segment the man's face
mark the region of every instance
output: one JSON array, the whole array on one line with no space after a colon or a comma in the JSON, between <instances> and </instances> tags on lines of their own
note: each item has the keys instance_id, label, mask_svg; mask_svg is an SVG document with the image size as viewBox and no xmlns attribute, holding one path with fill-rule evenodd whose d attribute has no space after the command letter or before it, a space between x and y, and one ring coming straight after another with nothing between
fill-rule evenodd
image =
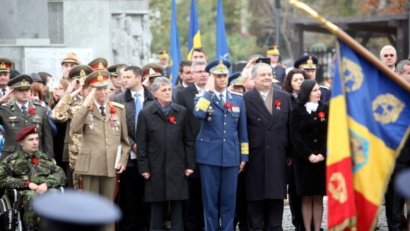
<instances>
[{"instance_id":1,"label":"man's face","mask_svg":"<svg viewBox=\"0 0 410 231\"><path fill-rule=\"evenodd\" d=\"M240 86L233 86L233 92L240 93L242 94L244 91L244 87Z\"/></svg>"},{"instance_id":2,"label":"man's face","mask_svg":"<svg viewBox=\"0 0 410 231\"><path fill-rule=\"evenodd\" d=\"M191 60L193 62L200 59L206 61L207 61L207 56L204 56L206 55L202 52L195 51L192 53Z\"/></svg>"},{"instance_id":3,"label":"man's face","mask_svg":"<svg viewBox=\"0 0 410 231\"><path fill-rule=\"evenodd\" d=\"M116 76L114 76L110 75L110 80L112 84L115 88L120 88L121 86L121 78L119 78Z\"/></svg>"},{"instance_id":4,"label":"man's face","mask_svg":"<svg viewBox=\"0 0 410 231\"><path fill-rule=\"evenodd\" d=\"M161 65L163 66L168 64L168 58L160 58L159 60Z\"/></svg>"},{"instance_id":5,"label":"man's face","mask_svg":"<svg viewBox=\"0 0 410 231\"><path fill-rule=\"evenodd\" d=\"M196 65L194 70L191 74L193 78L193 80L198 87L204 87L206 84L209 76L208 74L205 70L206 65Z\"/></svg>"},{"instance_id":6,"label":"man's face","mask_svg":"<svg viewBox=\"0 0 410 231\"><path fill-rule=\"evenodd\" d=\"M16 87L12 93L15 99L20 102L25 103L30 100L31 92L31 90L29 89L18 89Z\"/></svg>"},{"instance_id":7,"label":"man's face","mask_svg":"<svg viewBox=\"0 0 410 231\"><path fill-rule=\"evenodd\" d=\"M213 75L214 77L214 83L215 89L219 90L219 91L225 88L228 84L228 75L226 74L220 74L218 75Z\"/></svg>"},{"instance_id":8,"label":"man's face","mask_svg":"<svg viewBox=\"0 0 410 231\"><path fill-rule=\"evenodd\" d=\"M96 88L96 90L94 95L94 99L101 105L105 104L105 102L106 102L109 91L108 86L104 87L102 87Z\"/></svg>"},{"instance_id":9,"label":"man's face","mask_svg":"<svg viewBox=\"0 0 410 231\"><path fill-rule=\"evenodd\" d=\"M244 85L245 91L249 91L253 89L255 85L255 83L251 76L249 77L244 81L242 81L243 85Z\"/></svg>"},{"instance_id":10,"label":"man's face","mask_svg":"<svg viewBox=\"0 0 410 231\"><path fill-rule=\"evenodd\" d=\"M0 85L4 85L3 86L7 85L8 82L10 78L10 73L8 72L0 72Z\"/></svg>"},{"instance_id":11,"label":"man's face","mask_svg":"<svg viewBox=\"0 0 410 231\"><path fill-rule=\"evenodd\" d=\"M124 87L131 90L132 89L140 83L141 83L141 76L136 77L132 70L127 70L129 71L124 71L124 73L122 75Z\"/></svg>"},{"instance_id":12,"label":"man's face","mask_svg":"<svg viewBox=\"0 0 410 231\"><path fill-rule=\"evenodd\" d=\"M69 79L69 73L71 69L77 65L78 64L72 63L63 63L62 67L64 79L67 79L65 80Z\"/></svg>"},{"instance_id":13,"label":"man's face","mask_svg":"<svg viewBox=\"0 0 410 231\"><path fill-rule=\"evenodd\" d=\"M408 65L404 65L403 69L403 73L398 73L398 75L408 82L410 83L410 66Z\"/></svg>"},{"instance_id":14,"label":"man's face","mask_svg":"<svg viewBox=\"0 0 410 231\"><path fill-rule=\"evenodd\" d=\"M261 89L270 88L272 84L272 71L270 67L265 66L261 66L259 67L258 68L258 73L256 77L254 77L255 85L258 89Z\"/></svg>"},{"instance_id":15,"label":"man's face","mask_svg":"<svg viewBox=\"0 0 410 231\"><path fill-rule=\"evenodd\" d=\"M81 91L81 96L85 98L87 97L90 91L90 88L86 86L83 86L82 90Z\"/></svg>"},{"instance_id":16,"label":"man's face","mask_svg":"<svg viewBox=\"0 0 410 231\"><path fill-rule=\"evenodd\" d=\"M38 134L28 134L24 139L19 141L20 145L21 145L23 150L29 154L33 154L37 152L39 143L39 138Z\"/></svg>"},{"instance_id":17,"label":"man's face","mask_svg":"<svg viewBox=\"0 0 410 231\"><path fill-rule=\"evenodd\" d=\"M273 55L270 54L266 56L269 57L271 61L271 64L275 64L278 63L279 55Z\"/></svg>"},{"instance_id":18,"label":"man's face","mask_svg":"<svg viewBox=\"0 0 410 231\"><path fill-rule=\"evenodd\" d=\"M168 105L172 100L172 92L171 85L169 84L161 84L158 89L157 91L153 92L154 96L157 98L160 103L164 105Z\"/></svg>"},{"instance_id":19,"label":"man's face","mask_svg":"<svg viewBox=\"0 0 410 231\"><path fill-rule=\"evenodd\" d=\"M382 52L381 61L386 65L392 68L393 68L397 60L397 55L396 57L395 53L393 49L387 49Z\"/></svg>"},{"instance_id":20,"label":"man's face","mask_svg":"<svg viewBox=\"0 0 410 231\"><path fill-rule=\"evenodd\" d=\"M147 84L148 89L151 90L152 90L152 86L154 81L157 77L149 77Z\"/></svg>"},{"instance_id":21,"label":"man's face","mask_svg":"<svg viewBox=\"0 0 410 231\"><path fill-rule=\"evenodd\" d=\"M303 69L308 76L310 78L308 79L315 80L316 74L316 69Z\"/></svg>"},{"instance_id":22,"label":"man's face","mask_svg":"<svg viewBox=\"0 0 410 231\"><path fill-rule=\"evenodd\" d=\"M184 84L189 85L191 85L192 84L194 80L193 81L193 76L191 74L191 66L184 66L183 69L182 74L180 71L179 75L184 83Z\"/></svg>"}]
</instances>

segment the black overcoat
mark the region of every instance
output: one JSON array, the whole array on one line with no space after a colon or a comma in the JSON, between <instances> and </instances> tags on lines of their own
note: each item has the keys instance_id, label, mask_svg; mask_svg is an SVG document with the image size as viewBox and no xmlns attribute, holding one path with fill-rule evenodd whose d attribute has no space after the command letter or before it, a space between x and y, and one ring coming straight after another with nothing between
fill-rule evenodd
<instances>
[{"instance_id":1,"label":"black overcoat","mask_svg":"<svg viewBox=\"0 0 410 231\"><path fill-rule=\"evenodd\" d=\"M148 172L151 174L149 179L145 180L145 202L157 202L169 200L184 200L188 199L188 187L187 178L185 175L185 169L195 169L194 143L188 121L186 108L174 103L169 116L175 116L175 123L171 123L168 119L163 116L156 103L152 103L140 111L138 119L136 139L137 147L137 159L140 174Z\"/></svg>"},{"instance_id":2,"label":"black overcoat","mask_svg":"<svg viewBox=\"0 0 410 231\"><path fill-rule=\"evenodd\" d=\"M296 191L298 196L326 195L326 159L325 160L318 163L311 163L308 159L311 154L321 154L325 159L326 157L328 117L328 105L320 102L316 112L308 113L304 105L297 103L291 113L290 125L291 127L291 138L293 149L293 171L296 182ZM322 111L326 116L322 119L317 115Z\"/></svg>"},{"instance_id":3,"label":"black overcoat","mask_svg":"<svg viewBox=\"0 0 410 231\"><path fill-rule=\"evenodd\" d=\"M288 93L281 90L273 89L273 113L271 115L265 105L257 89L253 88L252 90L244 94L244 99L247 117L247 124L249 143L249 161L245 167L245 176L247 199L249 201L254 201L268 199L285 199L287 196L287 158L289 154L290 143L289 136L289 120L291 109L291 99ZM276 100L281 102L280 111L275 106Z\"/></svg>"}]
</instances>

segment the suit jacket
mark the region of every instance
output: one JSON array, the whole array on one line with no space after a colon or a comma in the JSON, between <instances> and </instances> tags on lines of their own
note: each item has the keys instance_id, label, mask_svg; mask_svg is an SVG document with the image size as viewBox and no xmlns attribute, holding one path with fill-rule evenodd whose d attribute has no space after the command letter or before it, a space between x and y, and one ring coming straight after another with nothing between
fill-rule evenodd
<instances>
[{"instance_id":1,"label":"suit jacket","mask_svg":"<svg viewBox=\"0 0 410 231\"><path fill-rule=\"evenodd\" d=\"M136 138L137 144L138 166L140 174L148 172L151 173L150 178L145 181L145 200L148 202L154 202L170 200L184 200L188 199L188 183L185 174L185 169L190 169L195 170L195 156L193 148L193 138L189 126L187 112L185 108L177 104L173 103L169 116L175 116L175 123L171 123L168 119L163 116L156 103L152 103L141 110L139 114L137 127L138 127Z\"/></svg>"},{"instance_id":2,"label":"suit jacket","mask_svg":"<svg viewBox=\"0 0 410 231\"><path fill-rule=\"evenodd\" d=\"M219 100L214 93L205 92L203 95L195 98L195 108L194 113L195 117L201 121L201 129L196 139L195 147L196 163L224 167L235 167L239 166L241 161L248 161L249 152L248 141L248 135L246 125L247 119L242 95L232 94L227 90L225 102L231 104L230 110L223 105L219 105Z\"/></svg>"},{"instance_id":3,"label":"suit jacket","mask_svg":"<svg viewBox=\"0 0 410 231\"><path fill-rule=\"evenodd\" d=\"M117 103L112 103L118 118L117 122L111 123L110 119L112 116L109 105L107 102L106 115L104 119L97 105L93 102L94 108L92 112L89 107L81 106L72 119L71 128L72 133L83 135L83 144L80 149L76 163L75 169L75 173L86 175L112 177L116 177L115 161L119 144L121 147L121 155L120 162L126 167L130 150L124 106Z\"/></svg>"},{"instance_id":4,"label":"suit jacket","mask_svg":"<svg viewBox=\"0 0 410 231\"><path fill-rule=\"evenodd\" d=\"M2 160L9 155L17 151L21 150L20 142L15 142L16 137L23 128L34 125L37 126L39 133L39 147L41 151L51 158L54 156L53 147L53 139L49 123L49 119L47 113L47 108L41 105L41 104L29 102L29 105L27 111L34 108L35 112L32 116L28 112L26 117L15 102L12 104L2 104L0 108L0 124L3 125L5 132L5 142L2 150L2 154L0 160Z\"/></svg>"},{"instance_id":5,"label":"suit jacket","mask_svg":"<svg viewBox=\"0 0 410 231\"><path fill-rule=\"evenodd\" d=\"M249 140L249 162L245 168L245 176L247 200L252 201L268 199L282 199L286 198L287 192L287 157L290 156L289 123L290 113L292 109L290 95L282 90L273 89L272 112L272 116L269 112L256 87L244 94L244 100L246 108L247 125ZM276 101L281 101L280 110L276 108Z\"/></svg>"},{"instance_id":6,"label":"suit jacket","mask_svg":"<svg viewBox=\"0 0 410 231\"><path fill-rule=\"evenodd\" d=\"M201 128L201 122L195 117L193 113L195 105L194 100L195 96L199 93L194 83L189 86L185 88L178 91L175 98L174 102L186 108L188 117L188 121L190 125L191 132L193 136L195 143L195 140ZM200 178L200 169L198 165L196 166L196 170L192 175L191 173L190 178Z\"/></svg>"},{"instance_id":7,"label":"suit jacket","mask_svg":"<svg viewBox=\"0 0 410 231\"><path fill-rule=\"evenodd\" d=\"M182 84L181 86L178 84L172 87L172 98L174 102L176 102L177 92L185 88L182 87Z\"/></svg>"},{"instance_id":8,"label":"suit jacket","mask_svg":"<svg viewBox=\"0 0 410 231\"><path fill-rule=\"evenodd\" d=\"M131 148L136 144L135 135L136 137L136 125L135 116L136 110L135 105L135 101L131 94L131 90L126 90L126 91L119 94L114 97L113 101L124 105L125 109L127 124L128 137ZM143 86L144 90L144 100L143 107L145 107L150 104L154 102L154 97L152 93L151 93L146 86ZM132 166L132 162L130 161L127 163L131 166Z\"/></svg>"}]
</instances>

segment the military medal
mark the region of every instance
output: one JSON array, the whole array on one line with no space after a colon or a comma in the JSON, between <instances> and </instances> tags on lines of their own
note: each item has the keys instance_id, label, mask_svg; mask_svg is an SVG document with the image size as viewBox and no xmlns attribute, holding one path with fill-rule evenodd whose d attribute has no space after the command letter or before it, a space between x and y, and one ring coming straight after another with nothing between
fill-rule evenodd
<instances>
[{"instance_id":1,"label":"military medal","mask_svg":"<svg viewBox=\"0 0 410 231\"><path fill-rule=\"evenodd\" d=\"M208 121L211 121L213 119L210 117L208 117Z\"/></svg>"},{"instance_id":2,"label":"military medal","mask_svg":"<svg viewBox=\"0 0 410 231\"><path fill-rule=\"evenodd\" d=\"M92 124L93 122L93 115L91 114L89 114L89 120Z\"/></svg>"}]
</instances>

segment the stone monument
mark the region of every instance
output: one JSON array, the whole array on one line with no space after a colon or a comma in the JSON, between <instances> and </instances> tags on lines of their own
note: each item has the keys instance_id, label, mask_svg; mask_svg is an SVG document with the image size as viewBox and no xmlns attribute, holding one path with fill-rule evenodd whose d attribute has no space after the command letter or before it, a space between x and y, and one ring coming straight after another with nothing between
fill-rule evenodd
<instances>
[{"instance_id":1,"label":"stone monument","mask_svg":"<svg viewBox=\"0 0 410 231\"><path fill-rule=\"evenodd\" d=\"M117 63L126 63L141 66L147 63L150 57L150 49L152 38L149 22L149 0L55 0L51 1L43 0L0 0L3 12L15 12L4 17L6 20L0 20L0 57L7 57L14 62L13 68L24 74L28 70L40 69L36 72L47 70L56 70L55 77L60 78L62 74L58 72L58 65L61 54L72 49L80 53L79 58L82 63L88 63L89 58L104 57L110 65ZM48 61L41 60L33 62L33 57L43 57Z\"/></svg>"}]
</instances>

